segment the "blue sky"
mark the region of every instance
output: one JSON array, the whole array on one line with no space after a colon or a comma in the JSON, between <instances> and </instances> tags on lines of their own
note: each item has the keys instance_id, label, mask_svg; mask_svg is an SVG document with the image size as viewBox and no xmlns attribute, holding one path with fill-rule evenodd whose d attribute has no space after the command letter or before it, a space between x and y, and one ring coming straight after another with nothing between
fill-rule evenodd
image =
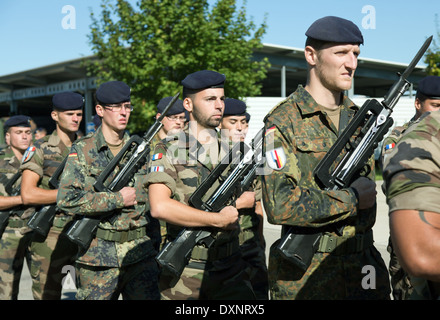
<instances>
[{"instance_id":1,"label":"blue sky","mask_svg":"<svg viewBox=\"0 0 440 320\"><path fill-rule=\"evenodd\" d=\"M329 15L334 15L349 19L358 25L364 35L365 45L361 47L361 56L367 58L404 63L409 63L426 38L432 34L436 40L439 29L436 24L436 15L440 15L440 5L438 0L399 1L393 0L379 1L357 0L319 0L309 1L287 0L247 0L247 15L259 26L266 15L268 28L263 39L264 43L303 48L305 40L305 31L314 20ZM99 13L101 0L0 0L0 41L1 45L0 56L0 76L94 54L89 46L87 37L91 21L89 12ZM67 19L69 15L75 18L74 22ZM243 0L238 0L239 6Z\"/></svg>"}]
</instances>

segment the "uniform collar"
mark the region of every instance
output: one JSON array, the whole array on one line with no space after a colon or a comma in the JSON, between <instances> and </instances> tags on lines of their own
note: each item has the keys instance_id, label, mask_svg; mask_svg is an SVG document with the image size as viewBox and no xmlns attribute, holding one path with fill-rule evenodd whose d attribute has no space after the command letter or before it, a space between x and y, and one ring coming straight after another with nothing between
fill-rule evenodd
<instances>
[{"instance_id":1,"label":"uniform collar","mask_svg":"<svg viewBox=\"0 0 440 320\"><path fill-rule=\"evenodd\" d=\"M293 95L299 108L303 114L310 114L320 112L322 107L321 105L317 103L307 90L305 90L303 86L299 85L297 89ZM343 95L341 104L343 108L348 109L352 109L356 110L359 108L345 95Z\"/></svg>"}]
</instances>

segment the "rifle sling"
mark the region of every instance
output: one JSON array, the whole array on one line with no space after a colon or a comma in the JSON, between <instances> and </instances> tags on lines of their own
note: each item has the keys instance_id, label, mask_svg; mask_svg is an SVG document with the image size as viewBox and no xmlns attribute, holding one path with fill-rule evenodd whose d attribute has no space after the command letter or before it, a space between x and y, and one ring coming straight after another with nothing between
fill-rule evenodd
<instances>
[{"instance_id":1,"label":"rifle sling","mask_svg":"<svg viewBox=\"0 0 440 320\"><path fill-rule=\"evenodd\" d=\"M210 261L219 260L230 256L239 251L239 245L238 241L231 241L233 242L225 243L218 247L205 248L200 246L196 246L193 250L191 256L192 259L197 260Z\"/></svg>"}]
</instances>

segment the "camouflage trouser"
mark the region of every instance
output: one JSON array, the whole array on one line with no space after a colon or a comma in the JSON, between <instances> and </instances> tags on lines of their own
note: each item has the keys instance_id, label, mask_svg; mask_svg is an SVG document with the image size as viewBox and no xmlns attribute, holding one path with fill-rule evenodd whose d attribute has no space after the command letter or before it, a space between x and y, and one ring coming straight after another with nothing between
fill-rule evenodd
<instances>
[{"instance_id":1,"label":"camouflage trouser","mask_svg":"<svg viewBox=\"0 0 440 320\"><path fill-rule=\"evenodd\" d=\"M278 244L279 239L270 247L269 265L268 272L269 278L270 298L274 300L300 299L311 300L331 299L336 300L349 299L364 300L390 300L390 287L388 271L377 249L372 245L360 252L351 254L338 255L326 253L315 253L310 266L305 273L292 263L283 258L275 248ZM367 273L363 268L367 266Z\"/></svg>"},{"instance_id":2,"label":"camouflage trouser","mask_svg":"<svg viewBox=\"0 0 440 320\"><path fill-rule=\"evenodd\" d=\"M268 278L266 260L265 250L258 236L255 236L248 240L243 242L240 247L242 254L243 260L248 264L246 270L248 274L255 294L258 300L268 300ZM247 232L253 232L252 230Z\"/></svg>"},{"instance_id":3,"label":"camouflage trouser","mask_svg":"<svg viewBox=\"0 0 440 320\"><path fill-rule=\"evenodd\" d=\"M158 285L158 276L159 272L157 264L152 256L136 263L118 268L90 266L78 263L76 267L77 292L76 299L81 300L117 300L121 294L124 300L160 300L160 295Z\"/></svg>"},{"instance_id":4,"label":"camouflage trouser","mask_svg":"<svg viewBox=\"0 0 440 320\"><path fill-rule=\"evenodd\" d=\"M23 234L19 230L19 228L11 228L7 226L0 241L0 300L17 300L19 291L19 286L24 260L26 260L28 266L30 266L30 255L28 248L32 234L30 232Z\"/></svg>"},{"instance_id":5,"label":"camouflage trouser","mask_svg":"<svg viewBox=\"0 0 440 320\"><path fill-rule=\"evenodd\" d=\"M240 252L221 260L204 262L196 262L191 260L189 265L185 268L177 284L172 288L167 288L164 279L160 278L161 300L168 300L254 300L255 296L246 269L246 263L242 260Z\"/></svg>"},{"instance_id":6,"label":"camouflage trouser","mask_svg":"<svg viewBox=\"0 0 440 320\"><path fill-rule=\"evenodd\" d=\"M70 225L70 223L63 228L52 226L46 238L35 232L30 246L31 256L31 265L32 291L34 299L39 300L60 300L62 291L62 279L66 276L62 271L64 266L74 265L78 247L66 237L62 230L66 230Z\"/></svg>"}]
</instances>

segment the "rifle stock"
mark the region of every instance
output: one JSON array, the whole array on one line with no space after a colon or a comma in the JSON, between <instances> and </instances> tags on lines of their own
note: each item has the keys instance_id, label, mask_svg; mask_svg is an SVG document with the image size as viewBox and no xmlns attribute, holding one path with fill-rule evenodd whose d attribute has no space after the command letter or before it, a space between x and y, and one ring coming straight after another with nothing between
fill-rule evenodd
<instances>
[{"instance_id":1,"label":"rifle stock","mask_svg":"<svg viewBox=\"0 0 440 320\"><path fill-rule=\"evenodd\" d=\"M407 79L429 46L432 40L432 36L427 39L411 62L395 84L390 89L382 102L372 99L367 100L324 157L318 164L314 171L315 180L324 190L338 190L349 187L373 154L375 149L394 122L391 116L393 109L410 84ZM305 272L308 268L317 249L323 233L296 233L292 227L285 232L276 248L280 255L294 264ZM344 152L345 154L339 162L336 161ZM354 135L359 132L355 138Z\"/></svg>"},{"instance_id":2,"label":"rifle stock","mask_svg":"<svg viewBox=\"0 0 440 320\"><path fill-rule=\"evenodd\" d=\"M150 147L151 141L163 125L161 122L169 110L179 97L180 93L177 93L165 108L162 114L157 118L155 122L144 135L142 138L136 135L132 136L117 155L113 158L105 169L98 177L94 185L96 192L117 192L124 187L129 185L135 174L143 165L149 161ZM85 250L88 248L95 235L97 229L100 222L106 219L113 223L118 216L111 213L98 217L92 217L82 216L74 222L67 232L67 236L70 240L78 245ZM119 170L115 177L111 179L108 178L119 168Z\"/></svg>"},{"instance_id":3,"label":"rifle stock","mask_svg":"<svg viewBox=\"0 0 440 320\"><path fill-rule=\"evenodd\" d=\"M9 217L15 214L16 215L20 217L21 217L25 210L25 208L21 205L20 205L9 209L0 211L0 239L8 223ZM8 194L10 196L16 196L20 194L20 185L14 188L14 185L16 182L21 176L21 172L19 170L18 172L14 174L12 178L7 182L5 186L5 190Z\"/></svg>"},{"instance_id":4,"label":"rifle stock","mask_svg":"<svg viewBox=\"0 0 440 320\"><path fill-rule=\"evenodd\" d=\"M29 228L30 228L44 237L48 237L47 236L51 227L52 227L53 221L58 210L56 204L51 204L42 207L31 216L27 224ZM67 157L65 157L54 173L49 180L49 186L53 189L58 189L59 185L59 180L64 168L67 161Z\"/></svg>"}]
</instances>

